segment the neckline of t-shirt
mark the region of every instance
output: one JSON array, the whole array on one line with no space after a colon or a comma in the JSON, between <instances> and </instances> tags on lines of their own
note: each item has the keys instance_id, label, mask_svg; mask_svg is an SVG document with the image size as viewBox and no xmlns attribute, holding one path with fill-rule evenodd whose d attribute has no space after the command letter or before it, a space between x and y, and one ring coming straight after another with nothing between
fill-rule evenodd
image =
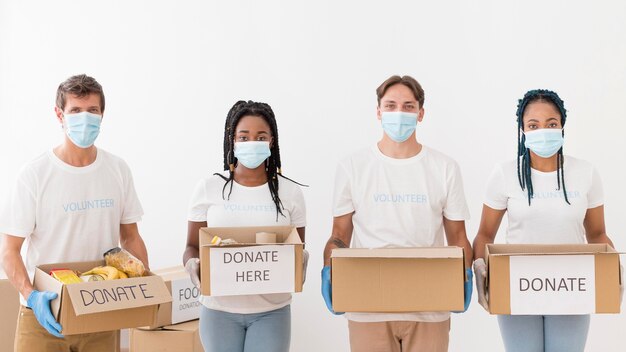
<instances>
[{"instance_id":1,"label":"neckline of t-shirt","mask_svg":"<svg viewBox=\"0 0 626 352\"><path fill-rule=\"evenodd\" d=\"M96 158L93 163L86 166L80 167L73 166L68 164L63 161L54 153L53 149L48 149L48 156L55 165L66 171L74 173L86 173L91 171L97 168L101 163L102 158L101 155L102 150L96 149Z\"/></svg>"},{"instance_id":2,"label":"neckline of t-shirt","mask_svg":"<svg viewBox=\"0 0 626 352\"><path fill-rule=\"evenodd\" d=\"M246 186L241 184L237 182L233 179L233 184L237 187L245 189L254 190L260 189L268 186L268 182L266 182L260 185L256 186Z\"/></svg>"},{"instance_id":3,"label":"neckline of t-shirt","mask_svg":"<svg viewBox=\"0 0 626 352\"><path fill-rule=\"evenodd\" d=\"M541 171L531 167L531 171L535 174L541 176L552 176L556 174L557 172L557 170L551 171ZM567 157L565 157L563 163L563 164L564 169L567 163Z\"/></svg>"},{"instance_id":4,"label":"neckline of t-shirt","mask_svg":"<svg viewBox=\"0 0 626 352\"><path fill-rule=\"evenodd\" d=\"M396 165L404 165L411 164L417 162L423 158L426 154L428 149L425 145L422 144L422 148L418 154L414 156L407 158L402 159L394 158L388 156L382 153L382 151L378 147L377 143L372 146L372 150L377 157L385 162Z\"/></svg>"}]
</instances>

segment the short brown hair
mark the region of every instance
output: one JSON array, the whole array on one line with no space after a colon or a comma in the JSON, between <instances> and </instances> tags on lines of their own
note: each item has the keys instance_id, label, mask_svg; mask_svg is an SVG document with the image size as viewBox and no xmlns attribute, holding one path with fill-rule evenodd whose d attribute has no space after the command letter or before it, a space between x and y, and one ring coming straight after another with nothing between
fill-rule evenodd
<instances>
[{"instance_id":1,"label":"short brown hair","mask_svg":"<svg viewBox=\"0 0 626 352\"><path fill-rule=\"evenodd\" d=\"M415 98L419 103L422 109L425 99L424 91L419 83L413 77L406 75L403 76L395 75L390 77L381 84L376 90L378 105L379 105L382 98L390 87L397 84L401 84L409 88L413 93Z\"/></svg>"},{"instance_id":2,"label":"short brown hair","mask_svg":"<svg viewBox=\"0 0 626 352\"><path fill-rule=\"evenodd\" d=\"M68 94L74 95L81 98L91 94L98 94L100 97L100 102L101 111L104 112L105 104L105 99L102 87L93 77L88 76L85 74L79 74L81 75L76 75L69 78L60 84L57 90L56 102L56 106L62 110L64 110L66 103L66 98Z\"/></svg>"}]
</instances>

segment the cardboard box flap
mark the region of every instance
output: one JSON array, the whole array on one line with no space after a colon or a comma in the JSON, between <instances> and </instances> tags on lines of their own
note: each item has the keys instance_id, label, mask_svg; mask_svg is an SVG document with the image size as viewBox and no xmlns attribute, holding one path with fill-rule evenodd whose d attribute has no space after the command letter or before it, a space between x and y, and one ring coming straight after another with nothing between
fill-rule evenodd
<instances>
[{"instance_id":1,"label":"cardboard box flap","mask_svg":"<svg viewBox=\"0 0 626 352\"><path fill-rule=\"evenodd\" d=\"M162 330L179 331L190 331L192 332L197 330L198 328L198 320L195 320L191 321L178 324L166 326L162 327Z\"/></svg>"},{"instance_id":2,"label":"cardboard box flap","mask_svg":"<svg viewBox=\"0 0 626 352\"><path fill-rule=\"evenodd\" d=\"M63 288L63 283L55 279L51 280L47 280L50 276L49 273L37 268L35 272L33 285L36 290L43 291L47 291L54 292L58 294L58 298L51 301L51 311L57 320L59 317L62 290Z\"/></svg>"},{"instance_id":3,"label":"cardboard box flap","mask_svg":"<svg viewBox=\"0 0 626 352\"><path fill-rule=\"evenodd\" d=\"M102 281L65 285L68 294L71 299L72 305L77 316L95 313L141 307L169 302L172 300L169 291L161 278L157 276L145 276L143 277Z\"/></svg>"},{"instance_id":4,"label":"cardboard box flap","mask_svg":"<svg viewBox=\"0 0 626 352\"><path fill-rule=\"evenodd\" d=\"M230 238L238 242L237 244L227 246L257 245L256 240L256 232L265 232L276 233L277 237L277 244L285 243L294 244L301 244L297 231L294 226L265 226L263 227L211 227L201 228L199 232L201 246L210 246L212 238L215 236L219 236L223 239ZM295 232L297 239L293 236Z\"/></svg>"},{"instance_id":5,"label":"cardboard box flap","mask_svg":"<svg viewBox=\"0 0 626 352\"><path fill-rule=\"evenodd\" d=\"M560 255L583 254L597 254L618 253L610 245L606 244L520 244L516 245L500 244L486 244L486 252L487 256L493 256L528 255Z\"/></svg>"},{"instance_id":6,"label":"cardboard box flap","mask_svg":"<svg viewBox=\"0 0 626 352\"><path fill-rule=\"evenodd\" d=\"M85 272L90 270L98 266L106 265L105 264L104 260L94 260L96 261L74 262L67 262L63 263L47 264L40 265L37 267L47 274L49 274L51 270L58 269L69 269L74 270L80 272Z\"/></svg>"},{"instance_id":7,"label":"cardboard box flap","mask_svg":"<svg viewBox=\"0 0 626 352\"><path fill-rule=\"evenodd\" d=\"M450 246L448 247L425 247L403 248L379 248L375 249L361 248L337 248L332 250L331 258L463 258L464 255L461 247Z\"/></svg>"},{"instance_id":8,"label":"cardboard box flap","mask_svg":"<svg viewBox=\"0 0 626 352\"><path fill-rule=\"evenodd\" d=\"M160 277L165 281L170 281L189 278L189 273L185 270L183 266L179 266L177 267L169 268L169 270L161 269L162 270L153 271L153 275L154 274Z\"/></svg>"}]
</instances>

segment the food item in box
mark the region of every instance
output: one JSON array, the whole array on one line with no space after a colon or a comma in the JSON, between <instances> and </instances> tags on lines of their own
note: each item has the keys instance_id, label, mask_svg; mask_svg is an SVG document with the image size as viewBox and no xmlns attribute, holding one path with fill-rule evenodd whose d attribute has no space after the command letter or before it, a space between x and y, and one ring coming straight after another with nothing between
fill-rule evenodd
<instances>
[{"instance_id":1,"label":"food item in box","mask_svg":"<svg viewBox=\"0 0 626 352\"><path fill-rule=\"evenodd\" d=\"M224 245L237 244L238 242L236 240L228 238L226 239L222 239L222 238L218 236L214 236L211 241L211 245L215 245L220 246Z\"/></svg>"},{"instance_id":2,"label":"food item in box","mask_svg":"<svg viewBox=\"0 0 626 352\"><path fill-rule=\"evenodd\" d=\"M128 278L128 275L124 272L112 266L98 266L80 275L80 279L84 282L97 281L119 279L123 279Z\"/></svg>"},{"instance_id":3,"label":"food item in box","mask_svg":"<svg viewBox=\"0 0 626 352\"><path fill-rule=\"evenodd\" d=\"M59 281L65 284L79 283L83 282L73 270L65 269L54 269L50 271L50 275L52 276Z\"/></svg>"},{"instance_id":4,"label":"food item in box","mask_svg":"<svg viewBox=\"0 0 626 352\"><path fill-rule=\"evenodd\" d=\"M121 248L117 247L107 251L104 255L106 265L116 267L119 271L123 271L129 277L140 277L144 275L146 271L143 263L138 259L127 251Z\"/></svg>"},{"instance_id":5,"label":"food item in box","mask_svg":"<svg viewBox=\"0 0 626 352\"><path fill-rule=\"evenodd\" d=\"M120 278L120 271L115 268L111 266L106 265L104 266L98 266L92 269L81 274L80 277L84 276L97 275L101 276L105 280L115 280ZM99 281L95 277L92 281Z\"/></svg>"},{"instance_id":6,"label":"food item in box","mask_svg":"<svg viewBox=\"0 0 626 352\"><path fill-rule=\"evenodd\" d=\"M99 274L92 274L84 275L84 274L80 276L80 278L83 282L102 281L106 279L101 275Z\"/></svg>"}]
</instances>

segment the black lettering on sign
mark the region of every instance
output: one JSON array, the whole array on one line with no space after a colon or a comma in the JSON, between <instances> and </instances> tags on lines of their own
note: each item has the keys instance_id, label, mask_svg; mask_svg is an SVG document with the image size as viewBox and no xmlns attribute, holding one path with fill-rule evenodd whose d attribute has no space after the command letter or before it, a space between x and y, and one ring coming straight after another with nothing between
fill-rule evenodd
<instances>
[{"instance_id":1,"label":"black lettering on sign","mask_svg":"<svg viewBox=\"0 0 626 352\"><path fill-rule=\"evenodd\" d=\"M92 294L97 304L101 304L99 305L106 303L105 297L104 294L101 289L97 289L92 291Z\"/></svg>"},{"instance_id":2,"label":"black lettering on sign","mask_svg":"<svg viewBox=\"0 0 626 352\"><path fill-rule=\"evenodd\" d=\"M235 273L236 277L236 282L247 282L270 281L270 271L266 269L267 270L254 270L237 272Z\"/></svg>"},{"instance_id":3,"label":"black lettering on sign","mask_svg":"<svg viewBox=\"0 0 626 352\"><path fill-rule=\"evenodd\" d=\"M578 278L569 277L565 278L559 278L550 277L546 278L519 278L519 290L522 292L530 290L536 292L571 292L575 291L582 292L586 292L586 278L582 277Z\"/></svg>"},{"instance_id":4,"label":"black lettering on sign","mask_svg":"<svg viewBox=\"0 0 626 352\"><path fill-rule=\"evenodd\" d=\"M148 285L145 283L141 283L143 284L139 284L139 287L142 293L144 298L153 298L154 296L149 295L146 293L147 289L147 288L144 287Z\"/></svg>"},{"instance_id":5,"label":"black lettering on sign","mask_svg":"<svg viewBox=\"0 0 626 352\"><path fill-rule=\"evenodd\" d=\"M83 306L88 306L92 304L94 300L93 295L88 291L84 290L80 290L81 297L83 302ZM85 296L86 295L88 296Z\"/></svg>"},{"instance_id":6,"label":"black lettering on sign","mask_svg":"<svg viewBox=\"0 0 626 352\"><path fill-rule=\"evenodd\" d=\"M94 303L100 305L105 304L110 302L127 301L131 300L129 292L132 294L132 299L136 299L134 292L136 285L130 286L121 286L104 289L80 290L81 298L84 306L88 306ZM145 289L141 286L145 286L147 284L140 284L140 287L145 298L152 298L152 296L146 296Z\"/></svg>"},{"instance_id":7,"label":"black lettering on sign","mask_svg":"<svg viewBox=\"0 0 626 352\"><path fill-rule=\"evenodd\" d=\"M123 288L125 287L117 287L116 290L118 296L121 299L122 296L124 296L126 300L129 300L128 294L127 294L125 289Z\"/></svg>"},{"instance_id":8,"label":"black lettering on sign","mask_svg":"<svg viewBox=\"0 0 626 352\"><path fill-rule=\"evenodd\" d=\"M526 291L529 289L530 285L529 280L525 278L520 278L520 291Z\"/></svg>"},{"instance_id":9,"label":"black lettering on sign","mask_svg":"<svg viewBox=\"0 0 626 352\"><path fill-rule=\"evenodd\" d=\"M251 251L243 253L241 252L224 252L223 261L224 264L234 263L238 264L243 263L270 262L278 262L278 251L271 251L266 250L262 251Z\"/></svg>"},{"instance_id":10,"label":"black lettering on sign","mask_svg":"<svg viewBox=\"0 0 626 352\"><path fill-rule=\"evenodd\" d=\"M193 301L195 302L184 303L179 305L179 311L185 310L188 309L196 308L200 306L200 302L198 301Z\"/></svg>"},{"instance_id":11,"label":"black lettering on sign","mask_svg":"<svg viewBox=\"0 0 626 352\"><path fill-rule=\"evenodd\" d=\"M134 288L137 286L135 285L131 286L124 286L125 289L129 289L131 294L132 294L133 299L136 299L136 294L135 296Z\"/></svg>"},{"instance_id":12,"label":"black lettering on sign","mask_svg":"<svg viewBox=\"0 0 626 352\"><path fill-rule=\"evenodd\" d=\"M179 300L183 300L184 299L188 300L193 298L197 298L199 295L199 290L198 288L194 286L193 288L188 288L180 289L179 292Z\"/></svg>"},{"instance_id":13,"label":"black lettering on sign","mask_svg":"<svg viewBox=\"0 0 626 352\"><path fill-rule=\"evenodd\" d=\"M115 293L115 291L111 292L108 290L104 290L104 295L105 301L109 302L109 299L113 301L118 301L118 297Z\"/></svg>"}]
</instances>

